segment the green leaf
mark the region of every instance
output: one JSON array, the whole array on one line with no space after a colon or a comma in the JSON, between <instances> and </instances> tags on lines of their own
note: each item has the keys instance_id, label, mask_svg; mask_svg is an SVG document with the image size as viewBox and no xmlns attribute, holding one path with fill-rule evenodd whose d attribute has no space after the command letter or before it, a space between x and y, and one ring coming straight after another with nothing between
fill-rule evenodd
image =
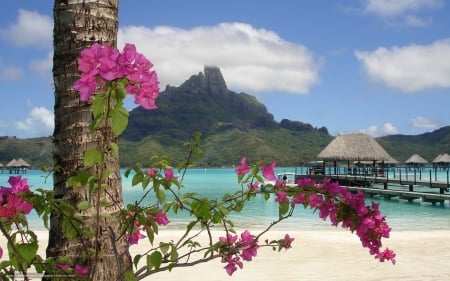
<instances>
[{"instance_id":1,"label":"green leaf","mask_svg":"<svg viewBox=\"0 0 450 281\"><path fill-rule=\"evenodd\" d=\"M128 118L129 114L127 110L122 106L110 112L111 124L111 128L113 132L116 136L119 136L126 128L128 124Z\"/></svg>"},{"instance_id":2,"label":"green leaf","mask_svg":"<svg viewBox=\"0 0 450 281\"><path fill-rule=\"evenodd\" d=\"M162 263L162 258L163 258L162 254L158 251L156 251L151 254L152 255L147 256L147 266L148 270L150 270L154 268L157 269L159 269Z\"/></svg>"},{"instance_id":3,"label":"green leaf","mask_svg":"<svg viewBox=\"0 0 450 281\"><path fill-rule=\"evenodd\" d=\"M111 150L115 156L118 156L119 154L119 147L117 143L111 142L110 141L110 146Z\"/></svg>"},{"instance_id":4,"label":"green leaf","mask_svg":"<svg viewBox=\"0 0 450 281\"><path fill-rule=\"evenodd\" d=\"M25 243L17 245L16 244L16 248L22 260L23 261L24 261L26 265L25 267L28 267L31 263L35 257L38 249L38 244L36 243Z\"/></svg>"},{"instance_id":5,"label":"green leaf","mask_svg":"<svg viewBox=\"0 0 450 281\"><path fill-rule=\"evenodd\" d=\"M164 203L166 196L165 190L160 188L156 190L156 196L159 202L162 204Z\"/></svg>"},{"instance_id":6,"label":"green leaf","mask_svg":"<svg viewBox=\"0 0 450 281\"><path fill-rule=\"evenodd\" d=\"M279 217L281 217L286 214L289 210L289 202L279 202Z\"/></svg>"},{"instance_id":7,"label":"green leaf","mask_svg":"<svg viewBox=\"0 0 450 281\"><path fill-rule=\"evenodd\" d=\"M135 186L143 181L143 174L141 173L137 173L133 176L132 181L132 186Z\"/></svg>"},{"instance_id":8,"label":"green leaf","mask_svg":"<svg viewBox=\"0 0 450 281\"><path fill-rule=\"evenodd\" d=\"M82 170L78 171L77 171L75 175L69 178L68 179L66 182L66 187L80 187L87 184L89 180L89 179L92 175L88 171Z\"/></svg>"},{"instance_id":9,"label":"green leaf","mask_svg":"<svg viewBox=\"0 0 450 281\"><path fill-rule=\"evenodd\" d=\"M91 205L89 201L82 201L78 203L77 206L78 210L83 211L85 211L91 207Z\"/></svg>"},{"instance_id":10,"label":"green leaf","mask_svg":"<svg viewBox=\"0 0 450 281\"><path fill-rule=\"evenodd\" d=\"M89 148L85 151L84 156L84 165L88 167L92 167L102 162L102 157L101 153L98 149L94 147L95 148Z\"/></svg>"},{"instance_id":11,"label":"green leaf","mask_svg":"<svg viewBox=\"0 0 450 281\"><path fill-rule=\"evenodd\" d=\"M138 280L134 274L133 270L129 269L131 270L127 270L124 274L125 280L128 281L136 281Z\"/></svg>"},{"instance_id":12,"label":"green leaf","mask_svg":"<svg viewBox=\"0 0 450 281\"><path fill-rule=\"evenodd\" d=\"M100 115L104 113L105 105L106 105L105 100L105 96L103 95L94 95L94 97L92 103L92 110L94 117L94 118L98 118L99 116Z\"/></svg>"},{"instance_id":13,"label":"green leaf","mask_svg":"<svg viewBox=\"0 0 450 281\"><path fill-rule=\"evenodd\" d=\"M77 224L77 222L73 219L65 219L62 224L62 228L64 235L67 239L72 240L76 239L78 235Z\"/></svg>"},{"instance_id":14,"label":"green leaf","mask_svg":"<svg viewBox=\"0 0 450 281\"><path fill-rule=\"evenodd\" d=\"M164 255L165 254L168 252L170 245L171 244L161 242L160 245L160 249Z\"/></svg>"},{"instance_id":15,"label":"green leaf","mask_svg":"<svg viewBox=\"0 0 450 281\"><path fill-rule=\"evenodd\" d=\"M137 267L139 263L142 256L143 255L137 254L133 259L133 263L135 267Z\"/></svg>"}]
</instances>

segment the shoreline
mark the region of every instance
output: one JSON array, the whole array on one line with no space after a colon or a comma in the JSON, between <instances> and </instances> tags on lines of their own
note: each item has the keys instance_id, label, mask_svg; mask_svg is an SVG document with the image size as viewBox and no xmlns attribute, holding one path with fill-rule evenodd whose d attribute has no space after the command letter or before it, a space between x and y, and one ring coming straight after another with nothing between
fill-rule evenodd
<instances>
[{"instance_id":1,"label":"shoreline","mask_svg":"<svg viewBox=\"0 0 450 281\"><path fill-rule=\"evenodd\" d=\"M396 252L397 264L381 263L368 253L368 250L362 247L357 236L345 230L332 228L328 230L299 230L279 229L270 231L262 237L260 244L264 244L264 239L280 239L287 233L295 238L291 249L274 252L269 247L261 247L258 251L258 255L250 262L244 262L244 268L236 271L231 277L227 275L223 265L218 259L192 267L176 268L171 272L161 272L146 279L158 278L160 280L195 280L199 281L246 280L281 280L285 281L304 280L339 280L343 281L362 280L368 281L389 280L426 280L437 281L450 279L450 268L448 264L450 257L450 230L400 230L391 232L391 238L383 240L384 247L388 247ZM155 241L165 241L176 240L181 234L181 230L161 230ZM48 231L36 231L40 242L39 254L44 255L48 239ZM144 239L137 245L130 247L132 256L149 248L148 240ZM0 239L0 246L6 251L6 239ZM214 235L223 236L222 232L214 231ZM200 237L200 241L205 241L205 237ZM258 234L255 230L252 234Z\"/></svg>"}]
</instances>

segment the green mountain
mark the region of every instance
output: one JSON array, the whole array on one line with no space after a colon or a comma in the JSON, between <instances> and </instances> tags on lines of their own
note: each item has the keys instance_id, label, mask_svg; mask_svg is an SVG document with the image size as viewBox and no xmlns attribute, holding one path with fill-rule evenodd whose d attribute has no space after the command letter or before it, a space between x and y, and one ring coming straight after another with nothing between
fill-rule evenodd
<instances>
[{"instance_id":1,"label":"green mountain","mask_svg":"<svg viewBox=\"0 0 450 281\"><path fill-rule=\"evenodd\" d=\"M219 167L237 164L242 156L246 156L250 161L263 160L268 161L277 160L278 166L297 166L315 159L317 155L333 138L325 127L315 128L311 124L284 119L280 122L276 122L265 106L254 97L245 93L236 93L228 90L220 70L215 67L206 67L203 74L194 75L178 87L167 86L161 93L157 101L158 109L150 111L139 108L130 111L129 125L119 140L121 166L129 166L139 162L145 165L153 155L168 156L174 160L173 164L186 159L188 151L182 147L196 131L202 133L203 158L198 161L198 165ZM428 133L417 135L393 135L377 138L378 142L395 158L401 162L416 153L431 162L439 153L450 153L450 125ZM52 166L52 138L18 139L14 137L0 137L0 163L5 165L14 158L22 158L35 167Z\"/></svg>"},{"instance_id":2,"label":"green mountain","mask_svg":"<svg viewBox=\"0 0 450 281\"><path fill-rule=\"evenodd\" d=\"M178 161L186 158L186 151L182 150L181 144L185 142L196 132L202 132L205 153L201 165L215 166L230 165L238 162L241 157L245 155L250 159L278 159L279 164L299 164L313 159L331 139L326 128L315 128L309 124L296 121L284 120L279 123L275 121L273 115L268 112L266 107L253 96L243 93L236 93L228 89L219 68L215 67L205 67L204 72L194 75L178 87L167 87L160 95L157 101L158 109L149 111L141 108L137 108L131 111L128 126L121 138L121 144L125 149L135 147L138 152L132 155L124 152L121 156L121 163L125 165L132 164L136 159L149 158L154 153L170 153L171 157Z\"/></svg>"},{"instance_id":3,"label":"green mountain","mask_svg":"<svg viewBox=\"0 0 450 281\"><path fill-rule=\"evenodd\" d=\"M52 156L53 148L52 139L48 137L21 139L14 137L4 136L0 138L0 163L4 167L13 159L17 159L21 158L31 165L35 168L40 168L42 165L51 166L53 165L53 154Z\"/></svg>"},{"instance_id":4,"label":"green mountain","mask_svg":"<svg viewBox=\"0 0 450 281\"><path fill-rule=\"evenodd\" d=\"M445 153L450 154L450 126L446 126L432 132L416 135L390 135L378 138L376 139L385 149L393 157L402 163L414 154L418 154L431 163L439 154L443 154Z\"/></svg>"}]
</instances>

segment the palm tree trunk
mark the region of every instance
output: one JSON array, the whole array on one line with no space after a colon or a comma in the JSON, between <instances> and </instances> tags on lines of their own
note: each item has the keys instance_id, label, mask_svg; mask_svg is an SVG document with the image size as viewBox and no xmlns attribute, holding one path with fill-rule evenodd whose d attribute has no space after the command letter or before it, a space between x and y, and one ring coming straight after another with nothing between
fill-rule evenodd
<instances>
[{"instance_id":1,"label":"palm tree trunk","mask_svg":"<svg viewBox=\"0 0 450 281\"><path fill-rule=\"evenodd\" d=\"M76 171L83 168L83 152L90 147L97 146L102 138L108 142L117 142L117 138L113 136L108 126L97 130L93 135L88 131L92 116L90 105L80 101L79 94L72 86L75 80L79 78L79 73L77 69L77 59L82 49L89 47L95 42L103 43L108 42L112 46L116 46L118 27L118 0L55 0L54 7L54 47L53 70L55 93L55 128L53 136L54 148L54 163L56 170L54 174L54 188L56 196L74 205L88 199L88 190L76 190L66 186L67 179L74 175ZM119 170L119 162L117 157L110 153L106 165L111 172L106 181L107 186L106 193L101 195L101 199L113 203L108 207L100 207L96 205L84 212L80 213L86 226L97 231L96 237L86 240L70 240L64 237L62 230L60 217L53 214L50 221L49 242L47 249L47 257L69 257L76 263L89 266L91 271L89 278L93 280L120 280L124 270L131 268L131 261L126 240L120 239L113 243L114 239L119 237L119 221L118 214L123 205L121 180ZM88 247L95 249L100 255L90 255L87 261L81 259L81 253ZM101 218L97 217L97 207L101 208L101 213L110 215ZM93 199L93 203L101 201Z\"/></svg>"}]
</instances>

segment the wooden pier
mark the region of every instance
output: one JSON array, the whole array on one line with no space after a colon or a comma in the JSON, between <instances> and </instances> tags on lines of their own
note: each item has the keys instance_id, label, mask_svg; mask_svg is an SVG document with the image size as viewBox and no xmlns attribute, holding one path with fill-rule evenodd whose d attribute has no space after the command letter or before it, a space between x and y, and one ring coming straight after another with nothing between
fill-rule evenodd
<instances>
[{"instance_id":1,"label":"wooden pier","mask_svg":"<svg viewBox=\"0 0 450 281\"><path fill-rule=\"evenodd\" d=\"M370 197L378 196L387 199L396 198L410 202L421 199L424 202L435 204L437 203L444 204L447 199L450 204L450 182L435 181L428 179L430 180L425 180L415 177L403 178L398 176L389 178L388 176L381 177L375 176L341 174L333 175L327 174L329 175L297 175L296 179L304 178L306 177L314 179L316 181L322 181L325 179L329 179L340 182L340 185L347 186L351 190L360 190ZM415 190L415 187L421 187L421 190Z\"/></svg>"}]
</instances>

